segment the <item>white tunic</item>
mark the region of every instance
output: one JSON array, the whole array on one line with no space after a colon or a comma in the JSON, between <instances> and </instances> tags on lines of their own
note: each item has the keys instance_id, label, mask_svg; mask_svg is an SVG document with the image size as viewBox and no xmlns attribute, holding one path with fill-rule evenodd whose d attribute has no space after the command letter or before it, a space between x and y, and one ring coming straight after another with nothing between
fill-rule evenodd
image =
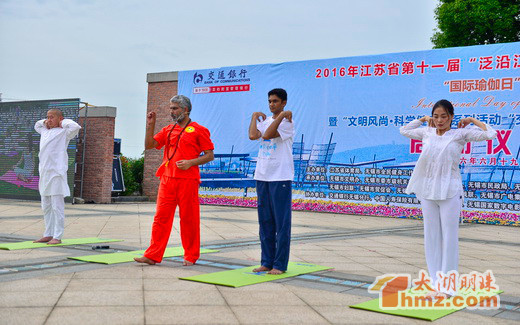
<instances>
[{"instance_id":1,"label":"white tunic","mask_svg":"<svg viewBox=\"0 0 520 325\"><path fill-rule=\"evenodd\" d=\"M415 193L419 199L438 200L443 200L451 198L462 192L462 181L459 166L463 148L467 142L488 140L493 139L496 135L496 131L486 124L487 132L477 127L471 127L452 129L447 131L441 136L437 135L436 128L430 127L419 127L424 123L419 120L415 120L400 128L400 133L406 137L418 140L422 140L422 152L417 162L405 192L408 194Z\"/></svg>"},{"instance_id":2,"label":"white tunic","mask_svg":"<svg viewBox=\"0 0 520 325\"><path fill-rule=\"evenodd\" d=\"M47 129L44 124L44 119L35 123L35 131L41 134L39 156L39 191L41 196L61 195L66 196L70 196L70 190L67 181L68 159L67 148L70 140L76 136L81 128L79 124L69 119L62 119L62 127Z\"/></svg>"},{"instance_id":3,"label":"white tunic","mask_svg":"<svg viewBox=\"0 0 520 325\"><path fill-rule=\"evenodd\" d=\"M293 139L295 131L294 122L290 122L284 118L280 124L277 130L280 136L269 140L259 139L260 145L254 177L255 180L270 182L273 181L292 181L294 177L294 164L292 152ZM257 124L257 128L263 136L268 128L274 121L272 116Z\"/></svg>"}]
</instances>

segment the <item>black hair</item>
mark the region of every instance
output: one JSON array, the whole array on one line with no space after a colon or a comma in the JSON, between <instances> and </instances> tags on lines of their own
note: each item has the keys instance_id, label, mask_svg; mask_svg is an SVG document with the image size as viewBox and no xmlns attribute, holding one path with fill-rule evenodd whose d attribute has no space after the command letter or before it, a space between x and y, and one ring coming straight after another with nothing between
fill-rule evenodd
<instances>
[{"instance_id":1,"label":"black hair","mask_svg":"<svg viewBox=\"0 0 520 325\"><path fill-rule=\"evenodd\" d=\"M436 108L441 107L445 110L448 115L453 116L454 114L454 108L451 102L445 99L441 99L435 103L432 109L432 117L434 112Z\"/></svg>"},{"instance_id":2,"label":"black hair","mask_svg":"<svg viewBox=\"0 0 520 325\"><path fill-rule=\"evenodd\" d=\"M275 88L268 92L268 96L275 95L281 99L283 103L283 101L287 101L287 93L284 89L280 88Z\"/></svg>"}]
</instances>

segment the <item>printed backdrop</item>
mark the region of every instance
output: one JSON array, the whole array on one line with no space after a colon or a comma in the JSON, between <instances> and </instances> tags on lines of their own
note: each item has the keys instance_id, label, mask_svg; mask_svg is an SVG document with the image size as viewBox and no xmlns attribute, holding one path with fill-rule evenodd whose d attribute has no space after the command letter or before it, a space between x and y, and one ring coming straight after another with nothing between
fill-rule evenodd
<instances>
[{"instance_id":1,"label":"printed backdrop","mask_svg":"<svg viewBox=\"0 0 520 325\"><path fill-rule=\"evenodd\" d=\"M39 120L46 118L48 110L56 108L62 110L64 117L78 121L80 99L59 99L55 100L8 102L0 102L0 198L30 199L41 200L38 188L39 178L38 166L39 162L38 156L39 150L40 135L34 129L34 124ZM76 138L70 141L67 149L69 165L67 175L69 186L73 194L76 156Z\"/></svg>"},{"instance_id":2,"label":"printed backdrop","mask_svg":"<svg viewBox=\"0 0 520 325\"><path fill-rule=\"evenodd\" d=\"M416 218L421 218L419 204L414 195L403 193L421 150L421 143L401 136L398 128L416 118L431 114L433 104L440 99L449 99L455 106L454 128L462 117L472 116L498 129L498 138L492 141L468 144L463 153L461 165L465 194L463 218L468 222L520 225L520 173L518 164L520 148L520 43L513 43L367 56L231 67L179 72L179 93L191 97L193 106L192 119L210 129L215 146L216 160L202 168L201 201L212 204L256 206L255 182L252 178L260 142L248 140L248 128L252 113L259 110L269 115L267 92L273 88L285 88L288 93L287 109L292 111L297 132L293 148L295 168L293 187L293 209Z\"/></svg>"}]
</instances>

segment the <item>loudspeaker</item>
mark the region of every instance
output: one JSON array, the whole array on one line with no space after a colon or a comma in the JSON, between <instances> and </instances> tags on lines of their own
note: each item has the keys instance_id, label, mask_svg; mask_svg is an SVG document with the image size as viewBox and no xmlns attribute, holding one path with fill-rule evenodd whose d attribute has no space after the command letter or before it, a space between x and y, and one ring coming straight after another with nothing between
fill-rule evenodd
<instances>
[{"instance_id":1,"label":"loudspeaker","mask_svg":"<svg viewBox=\"0 0 520 325\"><path fill-rule=\"evenodd\" d=\"M114 141L114 150L113 154L116 155L120 155L121 153L121 139L119 139L115 138Z\"/></svg>"}]
</instances>

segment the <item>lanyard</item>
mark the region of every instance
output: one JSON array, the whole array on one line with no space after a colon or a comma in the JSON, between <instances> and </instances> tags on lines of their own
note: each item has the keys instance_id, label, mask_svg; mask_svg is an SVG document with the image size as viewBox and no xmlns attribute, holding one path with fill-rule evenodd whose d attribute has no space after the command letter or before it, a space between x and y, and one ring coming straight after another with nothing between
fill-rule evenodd
<instances>
[{"instance_id":1,"label":"lanyard","mask_svg":"<svg viewBox=\"0 0 520 325\"><path fill-rule=\"evenodd\" d=\"M190 118L188 122L186 125L181 131L177 137L177 139L174 151L172 155L171 156L169 155L170 147L170 138L171 134L175 127L175 124L172 128L168 134L166 148L166 156L168 159L165 165L166 166L168 166L171 159L174 157L179 145L179 143L181 136L185 130L189 125L191 123L191 119Z\"/></svg>"}]
</instances>

